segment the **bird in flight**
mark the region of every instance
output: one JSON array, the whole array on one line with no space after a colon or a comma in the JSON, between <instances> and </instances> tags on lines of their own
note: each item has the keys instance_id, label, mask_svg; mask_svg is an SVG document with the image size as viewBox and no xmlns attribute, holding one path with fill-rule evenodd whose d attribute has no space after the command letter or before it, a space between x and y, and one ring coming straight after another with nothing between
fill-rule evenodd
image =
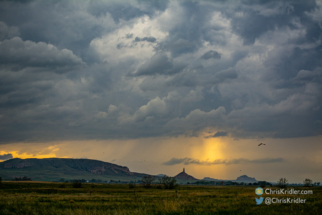
<instances>
[{"instance_id":1,"label":"bird in flight","mask_svg":"<svg viewBox=\"0 0 322 215\"><path fill-rule=\"evenodd\" d=\"M265 145L267 144L260 143L258 146Z\"/></svg>"}]
</instances>

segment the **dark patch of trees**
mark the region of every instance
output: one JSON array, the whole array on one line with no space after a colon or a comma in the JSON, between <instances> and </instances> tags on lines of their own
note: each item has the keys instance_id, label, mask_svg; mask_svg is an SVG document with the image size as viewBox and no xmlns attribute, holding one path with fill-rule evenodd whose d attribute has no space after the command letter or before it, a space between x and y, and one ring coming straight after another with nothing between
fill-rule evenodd
<instances>
[{"instance_id":1,"label":"dark patch of trees","mask_svg":"<svg viewBox=\"0 0 322 215\"><path fill-rule=\"evenodd\" d=\"M132 189L136 187L136 184L132 182L129 183L129 188Z\"/></svg>"},{"instance_id":2,"label":"dark patch of trees","mask_svg":"<svg viewBox=\"0 0 322 215\"><path fill-rule=\"evenodd\" d=\"M92 183L101 183L103 181L99 179L93 179L89 181Z\"/></svg>"},{"instance_id":3,"label":"dark patch of trees","mask_svg":"<svg viewBox=\"0 0 322 215\"><path fill-rule=\"evenodd\" d=\"M313 186L313 181L310 179L305 179L303 183L305 187L309 187Z\"/></svg>"},{"instance_id":4,"label":"dark patch of trees","mask_svg":"<svg viewBox=\"0 0 322 215\"><path fill-rule=\"evenodd\" d=\"M150 188L155 179L155 177L150 175L145 175L141 180L141 182L145 188Z\"/></svg>"},{"instance_id":5,"label":"dark patch of trees","mask_svg":"<svg viewBox=\"0 0 322 215\"><path fill-rule=\"evenodd\" d=\"M82 182L78 180L74 180L72 183L72 187L75 188L81 188L82 186Z\"/></svg>"},{"instance_id":6,"label":"dark patch of trees","mask_svg":"<svg viewBox=\"0 0 322 215\"><path fill-rule=\"evenodd\" d=\"M88 181L84 179L73 179L75 180L70 180L70 182L78 181L82 183L86 183Z\"/></svg>"},{"instance_id":7,"label":"dark patch of trees","mask_svg":"<svg viewBox=\"0 0 322 215\"><path fill-rule=\"evenodd\" d=\"M159 179L159 183L163 185L165 189L174 189L179 185L176 183L176 179L172 177L164 176L163 177Z\"/></svg>"},{"instance_id":8,"label":"dark patch of trees","mask_svg":"<svg viewBox=\"0 0 322 215\"><path fill-rule=\"evenodd\" d=\"M59 185L58 188L66 188L66 183L63 183Z\"/></svg>"},{"instance_id":9,"label":"dark patch of trees","mask_svg":"<svg viewBox=\"0 0 322 215\"><path fill-rule=\"evenodd\" d=\"M30 178L26 176L22 177L18 177L20 178L16 177L15 177L14 181L31 181L31 178Z\"/></svg>"},{"instance_id":10,"label":"dark patch of trees","mask_svg":"<svg viewBox=\"0 0 322 215\"><path fill-rule=\"evenodd\" d=\"M216 183L215 181L204 181L200 180L202 181L197 181L193 183L190 184L205 185L215 185L219 182ZM190 185L189 181L187 184L189 183Z\"/></svg>"},{"instance_id":11,"label":"dark patch of trees","mask_svg":"<svg viewBox=\"0 0 322 215\"><path fill-rule=\"evenodd\" d=\"M286 188L288 184L287 182L289 181L285 178L281 178L276 182L278 183L278 187L282 188Z\"/></svg>"}]
</instances>

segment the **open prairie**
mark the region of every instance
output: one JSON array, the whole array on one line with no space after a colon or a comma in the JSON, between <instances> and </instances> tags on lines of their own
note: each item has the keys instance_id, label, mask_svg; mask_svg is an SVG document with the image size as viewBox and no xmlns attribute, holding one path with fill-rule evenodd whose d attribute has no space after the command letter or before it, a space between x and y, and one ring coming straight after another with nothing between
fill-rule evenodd
<instances>
[{"instance_id":1,"label":"open prairie","mask_svg":"<svg viewBox=\"0 0 322 215\"><path fill-rule=\"evenodd\" d=\"M260 206L255 204L255 197L259 197L254 192L256 187L250 186L180 186L175 190L158 189L156 185L148 189L138 186L131 188L126 184L119 185L115 184L82 184L82 188L73 188L71 183L14 182L3 182L0 191L0 215L11 215L15 214L24 215L44 214L63 215L88 215L113 214L117 215L128 214L239 214L321 214L322 206L322 187L304 188L294 188L297 189L313 189L313 195L268 195L264 194L263 197L294 198L299 198L306 199L306 203L302 204L275 204L267 205L263 202Z\"/></svg>"}]
</instances>

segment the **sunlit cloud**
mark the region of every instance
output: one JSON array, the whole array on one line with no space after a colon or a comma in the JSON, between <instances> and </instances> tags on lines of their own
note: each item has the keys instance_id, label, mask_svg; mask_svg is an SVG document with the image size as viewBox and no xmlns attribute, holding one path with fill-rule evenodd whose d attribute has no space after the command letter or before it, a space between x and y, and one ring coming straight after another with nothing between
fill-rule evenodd
<instances>
[{"instance_id":1,"label":"sunlit cloud","mask_svg":"<svg viewBox=\"0 0 322 215\"><path fill-rule=\"evenodd\" d=\"M45 158L53 158L57 157L56 153L60 150L59 149L56 144L52 146L44 147L40 146L34 148L34 150L31 146L28 151L28 149L26 150L22 148L22 150L6 151L0 151L0 154L5 154L0 156L0 160L6 160L14 158L19 158L23 159L30 158L40 158L38 159ZM7 149L12 149L12 147L10 147ZM2 158L8 158L6 159L1 159ZM62 156L65 157L67 156Z\"/></svg>"}]
</instances>

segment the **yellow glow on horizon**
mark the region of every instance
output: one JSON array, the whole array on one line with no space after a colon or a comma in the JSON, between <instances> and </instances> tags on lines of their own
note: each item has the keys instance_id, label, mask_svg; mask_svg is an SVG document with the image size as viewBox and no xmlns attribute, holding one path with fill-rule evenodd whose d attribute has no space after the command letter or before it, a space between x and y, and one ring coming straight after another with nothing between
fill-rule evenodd
<instances>
[{"instance_id":1,"label":"yellow glow on horizon","mask_svg":"<svg viewBox=\"0 0 322 215\"><path fill-rule=\"evenodd\" d=\"M40 159L47 158L53 158L57 157L55 152L59 151L59 147L58 149L56 144L52 146L46 147L37 152L38 153L22 152L22 153L16 150L10 150L10 149L7 151L0 151L0 155L9 154L11 154L13 158L27 159L28 158L36 158ZM67 156L62 156L65 158L67 158Z\"/></svg>"},{"instance_id":2,"label":"yellow glow on horizon","mask_svg":"<svg viewBox=\"0 0 322 215\"><path fill-rule=\"evenodd\" d=\"M181 158L188 157L200 162L199 164L193 164L185 165L183 164L186 168L187 173L190 174L199 179L206 177L225 178L227 173L227 166L223 164L212 164L213 161L218 160L226 160L229 154L225 151L226 146L232 139L228 137L213 137L205 138L211 134L209 132L197 137L184 138L180 141L187 142L191 141L195 143L189 147L189 153L185 156L181 156Z\"/></svg>"},{"instance_id":3,"label":"yellow glow on horizon","mask_svg":"<svg viewBox=\"0 0 322 215\"><path fill-rule=\"evenodd\" d=\"M197 159L201 161L206 161L211 162L215 160L224 159L225 159L225 156L222 149L224 148L225 144L223 138L217 137L215 138L198 138L200 143L191 148L191 158L193 158Z\"/></svg>"},{"instance_id":4,"label":"yellow glow on horizon","mask_svg":"<svg viewBox=\"0 0 322 215\"><path fill-rule=\"evenodd\" d=\"M223 144L224 146L222 139L220 138L207 138L209 139L204 139L205 147L204 145L205 151L204 158L208 159L211 161L220 159L224 159L224 156L222 150Z\"/></svg>"},{"instance_id":5,"label":"yellow glow on horizon","mask_svg":"<svg viewBox=\"0 0 322 215\"><path fill-rule=\"evenodd\" d=\"M207 130L196 137L186 136L133 139L127 140L98 140L62 141L39 143L13 143L1 145L0 155L8 154L12 154L14 158L83 158L99 160L112 163L123 166L127 166L132 172L138 172L150 174L166 174L170 176L175 176L185 168L186 172L196 178L201 179L205 177L209 177L219 179L235 179L241 175L246 175L260 179L272 178L271 181L276 179L271 174L284 174L284 168L293 168L292 162L297 165L295 169L299 167L304 171L310 168L315 171L321 167L321 161L322 145L320 144L322 136L316 137L280 139L235 139L229 136L221 137L212 137L216 132ZM217 160L225 160L230 161L236 159L246 159L251 161L266 158L283 158L286 162L259 163L253 162L244 162L233 164L229 164L211 163ZM193 162L189 164L182 162L171 165L163 164L174 158L179 159L189 158L199 162ZM305 159L305 165L303 162L297 163L294 157L298 156L299 150ZM257 144L261 142L266 143L265 148ZM296 176L294 171L294 180L305 176ZM315 180L320 180L322 174L318 175ZM302 143L310 143L310 147Z\"/></svg>"},{"instance_id":6,"label":"yellow glow on horizon","mask_svg":"<svg viewBox=\"0 0 322 215\"><path fill-rule=\"evenodd\" d=\"M12 154L13 158L19 158L23 159L32 158L52 158L56 157L56 154L52 153L46 154L35 154L37 155L25 153L19 154L18 151L6 151L8 152L1 151L1 154Z\"/></svg>"}]
</instances>

